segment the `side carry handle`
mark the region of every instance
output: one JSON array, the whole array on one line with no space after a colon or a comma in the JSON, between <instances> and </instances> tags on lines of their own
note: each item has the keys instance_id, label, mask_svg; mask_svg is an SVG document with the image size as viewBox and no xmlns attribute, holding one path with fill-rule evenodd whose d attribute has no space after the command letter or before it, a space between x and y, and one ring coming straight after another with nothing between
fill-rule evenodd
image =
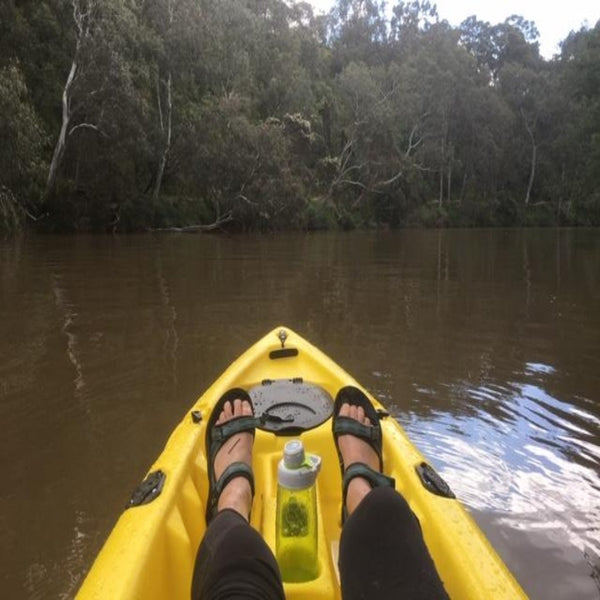
<instances>
[{"instance_id":1,"label":"side carry handle","mask_svg":"<svg viewBox=\"0 0 600 600\"><path fill-rule=\"evenodd\" d=\"M446 482L429 464L423 462L415 467L415 469L424 487L430 492L437 495L448 498L457 498Z\"/></svg>"}]
</instances>

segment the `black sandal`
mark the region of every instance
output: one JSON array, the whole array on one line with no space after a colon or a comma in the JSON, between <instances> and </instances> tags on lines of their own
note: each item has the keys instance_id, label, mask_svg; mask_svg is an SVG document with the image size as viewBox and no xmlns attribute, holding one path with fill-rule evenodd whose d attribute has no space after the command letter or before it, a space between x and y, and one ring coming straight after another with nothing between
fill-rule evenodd
<instances>
[{"instance_id":1,"label":"black sandal","mask_svg":"<svg viewBox=\"0 0 600 600\"><path fill-rule=\"evenodd\" d=\"M251 466L246 463L238 461L230 464L223 472L217 481L214 469L214 460L218 452L225 442L234 435L243 432L251 432L253 436L259 420L252 416L243 416L234 418L221 425L215 425L227 401L233 403L234 399L246 400L252 405L251 399L247 392L240 388L233 388L225 393L214 406L207 426L206 441L206 452L208 468L209 486L209 493L206 511L206 525L216 516L219 498L223 490L232 479L239 476L246 478L250 484L253 497L254 495L254 479Z\"/></svg>"},{"instance_id":2,"label":"black sandal","mask_svg":"<svg viewBox=\"0 0 600 600\"><path fill-rule=\"evenodd\" d=\"M379 416L372 404L363 392L354 386L346 386L339 391L336 397L333 410L333 421L332 428L342 476L342 524L347 517L346 500L348 486L351 480L357 477L363 477L370 483L371 487L395 487L395 480L383 474L382 443L382 433ZM353 435L368 443L378 456L380 472L377 472L365 463L357 462L350 464L344 470L344 465L337 441L339 436L348 434ZM362 407L371 424L367 426L350 417L340 416L339 412L343 404L347 404Z\"/></svg>"}]
</instances>

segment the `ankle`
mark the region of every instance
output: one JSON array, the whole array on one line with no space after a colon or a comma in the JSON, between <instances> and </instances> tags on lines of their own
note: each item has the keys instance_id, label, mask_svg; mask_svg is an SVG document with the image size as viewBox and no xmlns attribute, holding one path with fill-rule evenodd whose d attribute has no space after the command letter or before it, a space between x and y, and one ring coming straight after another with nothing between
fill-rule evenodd
<instances>
[{"instance_id":1,"label":"ankle","mask_svg":"<svg viewBox=\"0 0 600 600\"><path fill-rule=\"evenodd\" d=\"M250 484L244 477L237 477L230 481L223 490L219 498L218 505L218 511L225 509L232 509L239 513L248 521L252 503L252 492Z\"/></svg>"},{"instance_id":2,"label":"ankle","mask_svg":"<svg viewBox=\"0 0 600 600\"><path fill-rule=\"evenodd\" d=\"M346 497L346 508L349 515L355 510L365 497L372 489L371 485L364 477L356 477L351 480L348 486Z\"/></svg>"}]
</instances>

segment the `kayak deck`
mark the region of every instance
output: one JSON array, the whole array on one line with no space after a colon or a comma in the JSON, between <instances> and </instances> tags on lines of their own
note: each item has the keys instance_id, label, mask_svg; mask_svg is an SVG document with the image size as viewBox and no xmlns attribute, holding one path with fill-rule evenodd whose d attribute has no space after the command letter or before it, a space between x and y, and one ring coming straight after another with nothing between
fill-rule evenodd
<instances>
[{"instance_id":1,"label":"kayak deck","mask_svg":"<svg viewBox=\"0 0 600 600\"><path fill-rule=\"evenodd\" d=\"M172 434L164 450L150 471L162 471L166 476L162 492L150 503L128 509L123 513L97 558L78 595L80 599L103 598L119 599L132 598L189 598L195 556L206 527L204 514L208 491L207 463L205 453L206 426L213 406L227 389L238 387L250 390L265 380L288 380L300 378L321 388L333 398L341 387L352 385L364 390L377 409L385 409L349 375L320 351L289 329L284 349L278 335L280 326L268 334L237 359L194 405ZM394 419L382 418L384 471L396 479L396 489L404 496L419 519L425 540L447 592L453 598L526 598L525 594L473 520L457 500L432 493L426 489L416 470L425 461ZM307 451L322 456L322 468L317 480L319 577L307 583L284 583L286 598L293 599L340 599L337 566L337 551L341 530L341 476L331 429L331 419L297 436L301 438ZM251 516L251 522L274 552L277 479L277 464L290 437L258 429L256 433L253 458L256 491Z\"/></svg>"}]
</instances>

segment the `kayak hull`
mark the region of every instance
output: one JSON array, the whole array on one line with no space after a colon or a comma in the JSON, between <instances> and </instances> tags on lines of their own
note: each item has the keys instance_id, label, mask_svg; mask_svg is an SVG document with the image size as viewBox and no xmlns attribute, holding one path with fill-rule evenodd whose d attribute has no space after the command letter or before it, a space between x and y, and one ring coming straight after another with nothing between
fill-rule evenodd
<instances>
[{"instance_id":1,"label":"kayak hull","mask_svg":"<svg viewBox=\"0 0 600 600\"><path fill-rule=\"evenodd\" d=\"M343 386L352 385L364 391L378 409L386 409L346 372L318 349L288 328L284 351L278 333L285 328L277 327L238 358L197 401L171 435L164 450L149 471L164 473L164 485L159 495L149 503L127 509L121 516L93 565L77 596L81 600L100 599L170 599L189 598L195 556L206 527L204 516L208 490L207 465L205 450L206 426L213 406L228 389L239 387L249 390L265 380L288 380L300 378L323 389L333 398ZM498 598L526 598L522 589L458 500L434 494L425 488L417 470L425 461L393 417L382 418L384 471L396 479L396 489L404 496L419 519L426 543L450 597L463 599ZM337 552L341 529L341 477L329 420L324 423L301 434L306 450L322 456L322 469L317 481L319 577L308 583L284 583L287 599L341 599L337 566ZM251 515L251 522L274 552L277 481L277 465L288 437L257 429L253 457L256 492Z\"/></svg>"}]
</instances>

